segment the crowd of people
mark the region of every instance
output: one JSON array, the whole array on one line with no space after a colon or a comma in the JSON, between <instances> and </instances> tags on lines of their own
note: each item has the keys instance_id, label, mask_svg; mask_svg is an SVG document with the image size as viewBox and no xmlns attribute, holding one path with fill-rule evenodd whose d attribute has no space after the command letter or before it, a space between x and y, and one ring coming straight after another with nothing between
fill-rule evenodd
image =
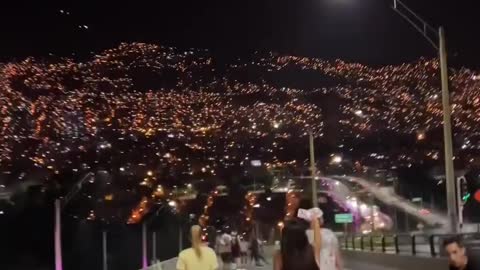
<instances>
[{"instance_id":1,"label":"crowd of people","mask_svg":"<svg viewBox=\"0 0 480 270\"><path fill-rule=\"evenodd\" d=\"M263 254L263 242L256 237L254 232L251 234L249 242L245 237L241 236L236 232L229 233L226 229L216 240L216 252L220 255L223 267L223 269L244 269L250 265L261 266L268 263Z\"/></svg>"},{"instance_id":2,"label":"crowd of people","mask_svg":"<svg viewBox=\"0 0 480 270\"><path fill-rule=\"evenodd\" d=\"M328 270L343 270L337 237L331 230L323 228L323 212L318 208L313 208L308 210L298 209L297 218L287 222L281 233L280 247L273 255L273 270L313 270L317 269ZM260 267L270 264L264 255L263 242L257 238L255 232L251 233L249 241L235 232L225 231L217 237L215 244L215 251L205 245L201 245L201 230L199 226L192 226L192 248L183 251L179 254L177 266L177 270L214 270L220 267L225 270L248 269L252 266ZM216 257L215 252L219 255L220 261Z\"/></svg>"},{"instance_id":3,"label":"crowd of people","mask_svg":"<svg viewBox=\"0 0 480 270\"><path fill-rule=\"evenodd\" d=\"M338 240L332 231L324 227L323 212L318 207L307 209L298 208L296 218L287 221L281 232L280 248L273 253L273 270L344 270ZM234 231L230 233L226 230L216 238L215 250L202 243L201 227L196 225L191 228L192 247L181 252L178 257L177 270L214 270L218 269L231 270L251 269L252 264L258 268L270 263L264 257L262 243L252 232L249 242ZM460 237L454 236L444 240L443 245L451 270L469 270L480 269L476 260L478 256L468 249ZM222 259L218 260L216 253Z\"/></svg>"}]
</instances>

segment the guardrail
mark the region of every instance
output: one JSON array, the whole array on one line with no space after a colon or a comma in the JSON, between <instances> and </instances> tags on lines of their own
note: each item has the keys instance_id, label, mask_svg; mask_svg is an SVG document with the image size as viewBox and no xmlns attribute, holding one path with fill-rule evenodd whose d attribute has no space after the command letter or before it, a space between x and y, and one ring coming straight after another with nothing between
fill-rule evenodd
<instances>
[{"instance_id":1,"label":"guardrail","mask_svg":"<svg viewBox=\"0 0 480 270\"><path fill-rule=\"evenodd\" d=\"M342 249L396 254L401 254L417 256L424 256L437 257L443 255L442 245L444 239L456 235L450 234L433 234L429 235L425 234L405 234L385 235L348 235L340 236L339 239ZM459 234L456 236L461 236L465 242L467 246L471 243L476 242L480 244L480 233L470 233L466 234Z\"/></svg>"}]
</instances>

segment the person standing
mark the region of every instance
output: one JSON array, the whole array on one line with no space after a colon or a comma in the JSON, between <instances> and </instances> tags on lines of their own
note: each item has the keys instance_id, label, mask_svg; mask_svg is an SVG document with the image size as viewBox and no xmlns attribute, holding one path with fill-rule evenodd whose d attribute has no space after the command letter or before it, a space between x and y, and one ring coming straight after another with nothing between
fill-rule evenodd
<instances>
[{"instance_id":1,"label":"person standing","mask_svg":"<svg viewBox=\"0 0 480 270\"><path fill-rule=\"evenodd\" d=\"M261 253L261 246L259 242L260 242L255 235L256 234L252 234L251 239L250 245L251 257L251 261L254 262L257 267L261 267L264 265L260 262L262 261L266 264L268 264L266 260Z\"/></svg>"},{"instance_id":2,"label":"person standing","mask_svg":"<svg viewBox=\"0 0 480 270\"><path fill-rule=\"evenodd\" d=\"M232 247L232 238L229 233L225 230L223 234L220 237L218 245L218 251L222 260L223 265L223 269L230 269L232 261L232 255L231 257Z\"/></svg>"},{"instance_id":3,"label":"person standing","mask_svg":"<svg viewBox=\"0 0 480 270\"><path fill-rule=\"evenodd\" d=\"M281 250L274 255L274 270L319 270L320 260L319 256L321 245L321 240L320 227L317 219L312 219L310 225L314 233L314 241L313 245L310 244L306 233L308 226L304 221L298 220L294 220L286 222L285 226L282 230L281 241Z\"/></svg>"},{"instance_id":4,"label":"person standing","mask_svg":"<svg viewBox=\"0 0 480 270\"><path fill-rule=\"evenodd\" d=\"M240 258L241 256L240 239L237 233L238 232L233 232L232 234L231 255L232 253L233 263L233 267L231 268L236 269L240 266L241 262Z\"/></svg>"},{"instance_id":5,"label":"person standing","mask_svg":"<svg viewBox=\"0 0 480 270\"><path fill-rule=\"evenodd\" d=\"M241 260L241 264L243 265L247 265L248 263L248 243L243 236L240 240L240 246Z\"/></svg>"},{"instance_id":6,"label":"person standing","mask_svg":"<svg viewBox=\"0 0 480 270\"><path fill-rule=\"evenodd\" d=\"M217 258L215 252L211 248L207 246L202 243L201 234L201 227L197 225L193 225L191 229L191 235L192 247L187 249L180 252L177 263L176 268L178 270L214 270L218 269L218 263Z\"/></svg>"}]
</instances>

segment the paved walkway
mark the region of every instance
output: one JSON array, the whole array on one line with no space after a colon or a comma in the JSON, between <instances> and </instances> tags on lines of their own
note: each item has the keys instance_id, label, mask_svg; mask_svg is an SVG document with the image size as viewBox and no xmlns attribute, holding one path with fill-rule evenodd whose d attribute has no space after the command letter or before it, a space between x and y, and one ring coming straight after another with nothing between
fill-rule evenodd
<instances>
[{"instance_id":1,"label":"paved walkway","mask_svg":"<svg viewBox=\"0 0 480 270\"><path fill-rule=\"evenodd\" d=\"M370 264L362 262L349 261L345 261L344 263L345 265L344 270L399 270L395 268L393 268L385 267L380 265ZM250 267L242 268L236 268L239 270L243 269L248 270L273 270L273 266L272 259L273 250L272 249L269 253L267 250L268 255L266 260L270 263L269 264L262 267L248 266Z\"/></svg>"},{"instance_id":2,"label":"paved walkway","mask_svg":"<svg viewBox=\"0 0 480 270\"><path fill-rule=\"evenodd\" d=\"M397 270L399 269L386 267L379 265L370 264L362 262L348 261L344 261L345 266L344 270ZM247 265L238 267L234 270L273 270L273 264L272 259L273 249L269 249L271 250L266 250L266 258L268 263L264 266L260 267L255 266L250 263ZM162 268L158 268L152 267L148 270L156 270L160 269L165 270L175 270L176 260L175 258L165 262ZM222 263L219 261L220 270L229 270L232 269L228 267L224 268Z\"/></svg>"}]
</instances>

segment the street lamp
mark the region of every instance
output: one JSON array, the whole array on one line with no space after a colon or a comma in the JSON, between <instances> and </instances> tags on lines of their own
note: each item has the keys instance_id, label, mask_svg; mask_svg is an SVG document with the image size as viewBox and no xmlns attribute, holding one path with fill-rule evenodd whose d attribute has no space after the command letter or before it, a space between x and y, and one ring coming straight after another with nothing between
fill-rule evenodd
<instances>
[{"instance_id":1,"label":"street lamp","mask_svg":"<svg viewBox=\"0 0 480 270\"><path fill-rule=\"evenodd\" d=\"M448 78L447 55L445 40L445 32L443 27L439 27L438 31L430 25L407 6L401 0L393 0L393 9L425 37L428 42L438 51L440 60L441 79L442 91L443 121L444 143L445 167L446 181L447 201L449 225L451 232L455 233L457 231L458 219L458 214L456 206L455 182L454 173L452 136L451 117L450 95L448 87ZM438 44L432 40L430 36L433 33L438 39Z\"/></svg>"}]
</instances>

